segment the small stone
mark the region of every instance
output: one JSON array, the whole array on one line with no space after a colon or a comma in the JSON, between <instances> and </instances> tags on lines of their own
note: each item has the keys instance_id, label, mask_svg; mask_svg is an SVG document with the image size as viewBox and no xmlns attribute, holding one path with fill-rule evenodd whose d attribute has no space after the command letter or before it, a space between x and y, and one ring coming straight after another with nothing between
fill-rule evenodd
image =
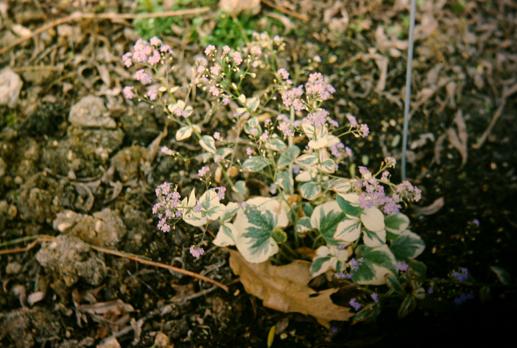
<instances>
[{"instance_id":1,"label":"small stone","mask_svg":"<svg viewBox=\"0 0 517 348\"><path fill-rule=\"evenodd\" d=\"M119 348L121 347L119 343L116 338L112 337L113 338L110 338L96 346L96 348Z\"/></svg>"},{"instance_id":2,"label":"small stone","mask_svg":"<svg viewBox=\"0 0 517 348\"><path fill-rule=\"evenodd\" d=\"M106 114L108 113L103 101L100 97L92 96L84 97L78 102L72 106L69 115L69 120L73 125L81 127L102 128L116 128L116 124L114 120Z\"/></svg>"},{"instance_id":3,"label":"small stone","mask_svg":"<svg viewBox=\"0 0 517 348\"><path fill-rule=\"evenodd\" d=\"M32 293L28 296L27 301L27 302L31 307L38 302L42 301L45 297L45 293L42 291L38 291L33 293Z\"/></svg>"},{"instance_id":4,"label":"small stone","mask_svg":"<svg viewBox=\"0 0 517 348\"><path fill-rule=\"evenodd\" d=\"M86 243L75 237L67 235L60 235L50 242L43 245L36 255L36 260L46 269L48 274L58 278L63 281L68 288L73 285L81 279L94 286L100 285L107 273L107 268L102 258L94 252Z\"/></svg>"},{"instance_id":5,"label":"small stone","mask_svg":"<svg viewBox=\"0 0 517 348\"><path fill-rule=\"evenodd\" d=\"M19 95L23 85L23 82L19 76L11 68L6 68L0 71L0 105L6 105L9 107L14 107L18 101Z\"/></svg>"},{"instance_id":6,"label":"small stone","mask_svg":"<svg viewBox=\"0 0 517 348\"><path fill-rule=\"evenodd\" d=\"M106 208L101 211L97 212L92 215L87 215L75 213L74 211L68 210L63 211L58 214L53 222L53 227L60 232L77 237L88 243L99 246L114 246L126 235L126 227L116 211Z\"/></svg>"}]
</instances>

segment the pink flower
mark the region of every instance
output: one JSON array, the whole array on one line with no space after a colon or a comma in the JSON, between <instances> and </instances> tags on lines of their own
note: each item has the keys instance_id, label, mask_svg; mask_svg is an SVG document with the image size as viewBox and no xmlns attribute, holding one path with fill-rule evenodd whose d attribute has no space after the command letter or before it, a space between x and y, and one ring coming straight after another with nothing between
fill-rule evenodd
<instances>
[{"instance_id":1,"label":"pink flower","mask_svg":"<svg viewBox=\"0 0 517 348\"><path fill-rule=\"evenodd\" d=\"M211 74L215 76L218 76L220 74L221 70L221 66L217 64L213 65L210 69Z\"/></svg>"},{"instance_id":2,"label":"pink flower","mask_svg":"<svg viewBox=\"0 0 517 348\"><path fill-rule=\"evenodd\" d=\"M305 121L315 126L316 127L321 127L325 125L327 119L328 113L329 112L323 109L319 109L309 114L305 119Z\"/></svg>"},{"instance_id":3,"label":"pink flower","mask_svg":"<svg viewBox=\"0 0 517 348\"><path fill-rule=\"evenodd\" d=\"M250 156L254 154L254 151L251 147L247 147L246 149L246 153L249 157Z\"/></svg>"},{"instance_id":4,"label":"pink flower","mask_svg":"<svg viewBox=\"0 0 517 348\"><path fill-rule=\"evenodd\" d=\"M155 86L150 86L147 90L146 96L152 101L156 100L158 96L158 86L154 85Z\"/></svg>"},{"instance_id":5,"label":"pink flower","mask_svg":"<svg viewBox=\"0 0 517 348\"><path fill-rule=\"evenodd\" d=\"M287 108L291 108L291 107L296 111L300 111L304 109L304 105L301 99L301 97L303 94L303 90L301 86L294 88L284 91L281 96L282 96L282 101L285 107Z\"/></svg>"},{"instance_id":6,"label":"pink flower","mask_svg":"<svg viewBox=\"0 0 517 348\"><path fill-rule=\"evenodd\" d=\"M255 56L260 56L262 53L262 51L260 47L255 45L250 48L250 53Z\"/></svg>"},{"instance_id":7,"label":"pink flower","mask_svg":"<svg viewBox=\"0 0 517 348\"><path fill-rule=\"evenodd\" d=\"M171 53L173 52L171 47L170 46L166 44L162 44L160 48L160 52L165 53Z\"/></svg>"},{"instance_id":8,"label":"pink flower","mask_svg":"<svg viewBox=\"0 0 517 348\"><path fill-rule=\"evenodd\" d=\"M222 100L223 105L227 105L230 104L231 100L228 96L224 96Z\"/></svg>"},{"instance_id":9,"label":"pink flower","mask_svg":"<svg viewBox=\"0 0 517 348\"><path fill-rule=\"evenodd\" d=\"M212 85L212 86L209 87L209 92L212 96L217 97L219 96L221 92L217 87Z\"/></svg>"},{"instance_id":10,"label":"pink flower","mask_svg":"<svg viewBox=\"0 0 517 348\"><path fill-rule=\"evenodd\" d=\"M150 42L151 45L157 47L161 45L162 43L162 42L159 38L155 36L156 37L152 37L149 42Z\"/></svg>"},{"instance_id":11,"label":"pink flower","mask_svg":"<svg viewBox=\"0 0 517 348\"><path fill-rule=\"evenodd\" d=\"M216 50L216 49L214 45L209 45L205 48L204 52L206 56L209 56L213 54Z\"/></svg>"},{"instance_id":12,"label":"pink flower","mask_svg":"<svg viewBox=\"0 0 517 348\"><path fill-rule=\"evenodd\" d=\"M148 64L153 65L155 65L159 63L161 58L160 53L156 50L154 50L151 56L147 59Z\"/></svg>"},{"instance_id":13,"label":"pink flower","mask_svg":"<svg viewBox=\"0 0 517 348\"><path fill-rule=\"evenodd\" d=\"M129 100L133 99L135 96L133 88L133 86L127 86L123 88L122 92L124 97Z\"/></svg>"},{"instance_id":14,"label":"pink flower","mask_svg":"<svg viewBox=\"0 0 517 348\"><path fill-rule=\"evenodd\" d=\"M236 65L240 65L242 62L242 57L240 53L238 52L233 52L232 55L231 54L233 60Z\"/></svg>"},{"instance_id":15,"label":"pink flower","mask_svg":"<svg viewBox=\"0 0 517 348\"><path fill-rule=\"evenodd\" d=\"M149 84L152 82L152 78L150 74L145 71L144 69L137 70L134 76L135 79L145 85Z\"/></svg>"},{"instance_id":16,"label":"pink flower","mask_svg":"<svg viewBox=\"0 0 517 348\"><path fill-rule=\"evenodd\" d=\"M309 75L309 79L305 85L305 88L308 95L315 97L323 101L331 98L335 90L333 86L329 84L324 76L320 73L313 73Z\"/></svg>"},{"instance_id":17,"label":"pink flower","mask_svg":"<svg viewBox=\"0 0 517 348\"><path fill-rule=\"evenodd\" d=\"M356 119L353 115L349 114L346 114L346 117L351 126L354 127L358 126L357 120Z\"/></svg>"},{"instance_id":18,"label":"pink flower","mask_svg":"<svg viewBox=\"0 0 517 348\"><path fill-rule=\"evenodd\" d=\"M199 169L198 173L197 173L199 177L203 177L207 175L208 174L210 169L209 168L208 166L204 166L200 169Z\"/></svg>"},{"instance_id":19,"label":"pink flower","mask_svg":"<svg viewBox=\"0 0 517 348\"><path fill-rule=\"evenodd\" d=\"M283 68L279 69L278 69L277 73L280 77L281 79L286 80L289 78L289 74L287 70Z\"/></svg>"},{"instance_id":20,"label":"pink flower","mask_svg":"<svg viewBox=\"0 0 517 348\"><path fill-rule=\"evenodd\" d=\"M215 189L217 192L217 193L219 200L223 200L225 198L226 188L227 187L221 186L220 187L216 187Z\"/></svg>"},{"instance_id":21,"label":"pink flower","mask_svg":"<svg viewBox=\"0 0 517 348\"><path fill-rule=\"evenodd\" d=\"M160 153L163 153L161 154L172 156L174 153L175 152L166 146L162 146L160 149Z\"/></svg>"},{"instance_id":22,"label":"pink flower","mask_svg":"<svg viewBox=\"0 0 517 348\"><path fill-rule=\"evenodd\" d=\"M264 142L268 140L269 136L270 135L266 132L262 134L259 138L260 140Z\"/></svg>"},{"instance_id":23,"label":"pink flower","mask_svg":"<svg viewBox=\"0 0 517 348\"><path fill-rule=\"evenodd\" d=\"M128 68L132 66L133 64L132 57L132 53L128 52L122 56L122 60L125 67Z\"/></svg>"},{"instance_id":24,"label":"pink flower","mask_svg":"<svg viewBox=\"0 0 517 348\"><path fill-rule=\"evenodd\" d=\"M189 250L190 253L194 258L199 259L205 252L203 248L201 247L192 245Z\"/></svg>"},{"instance_id":25,"label":"pink flower","mask_svg":"<svg viewBox=\"0 0 517 348\"><path fill-rule=\"evenodd\" d=\"M369 128L367 124L361 124L360 127L360 131L363 137L367 137L369 133Z\"/></svg>"}]
</instances>

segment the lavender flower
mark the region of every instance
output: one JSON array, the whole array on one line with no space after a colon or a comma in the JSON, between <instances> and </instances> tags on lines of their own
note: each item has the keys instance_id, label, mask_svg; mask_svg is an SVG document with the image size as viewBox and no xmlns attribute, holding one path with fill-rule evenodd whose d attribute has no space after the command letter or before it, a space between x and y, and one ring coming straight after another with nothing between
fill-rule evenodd
<instances>
[{"instance_id":1,"label":"lavender flower","mask_svg":"<svg viewBox=\"0 0 517 348\"><path fill-rule=\"evenodd\" d=\"M470 277L468 269L464 267L460 267L458 271L453 271L451 274L451 276L455 279L460 282L464 282Z\"/></svg>"},{"instance_id":2,"label":"lavender flower","mask_svg":"<svg viewBox=\"0 0 517 348\"><path fill-rule=\"evenodd\" d=\"M408 264L406 262L402 261L401 262L397 262L396 267L398 271L403 272L407 272L409 268Z\"/></svg>"},{"instance_id":3,"label":"lavender flower","mask_svg":"<svg viewBox=\"0 0 517 348\"><path fill-rule=\"evenodd\" d=\"M349 304L355 311L359 311L362 307L362 305L355 299L357 298L352 298L349 302Z\"/></svg>"},{"instance_id":4,"label":"lavender flower","mask_svg":"<svg viewBox=\"0 0 517 348\"><path fill-rule=\"evenodd\" d=\"M194 258L199 259L205 252L203 248L198 246L192 245L189 250L190 253Z\"/></svg>"}]
</instances>

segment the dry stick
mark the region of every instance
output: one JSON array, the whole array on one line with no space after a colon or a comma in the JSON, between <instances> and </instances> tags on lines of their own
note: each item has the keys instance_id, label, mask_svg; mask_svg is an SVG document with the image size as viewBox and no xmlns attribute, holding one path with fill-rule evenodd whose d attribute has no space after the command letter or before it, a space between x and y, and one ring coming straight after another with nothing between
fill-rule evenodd
<instances>
[{"instance_id":1,"label":"dry stick","mask_svg":"<svg viewBox=\"0 0 517 348\"><path fill-rule=\"evenodd\" d=\"M165 269L210 283L222 289L226 292L229 292L229 287L217 281L203 275L180 268L151 260L148 260L136 255L111 249L87 244L93 249L103 253L125 258L142 264ZM51 241L56 237L45 235L41 235L34 241L25 247L16 248L0 250L0 255L5 255L10 254L27 252L33 248L39 243L47 241Z\"/></svg>"},{"instance_id":2,"label":"dry stick","mask_svg":"<svg viewBox=\"0 0 517 348\"><path fill-rule=\"evenodd\" d=\"M94 13L86 13L76 12L68 16L54 20L49 23L44 25L37 29L28 36L22 37L11 44L1 49L0 50L0 56L13 48L33 38L42 33L62 24L83 19L102 20L109 20L113 21L127 19L145 19L167 17L171 17L193 15L198 15L209 11L210 7L202 7L198 8L173 11L168 11L157 13L131 14L109 13L102 13L98 14Z\"/></svg>"},{"instance_id":3,"label":"dry stick","mask_svg":"<svg viewBox=\"0 0 517 348\"><path fill-rule=\"evenodd\" d=\"M306 15L300 14L298 13L285 8L285 7L278 5L268 0L261 0L261 2L270 7L280 12L303 21L306 22L308 21L308 17Z\"/></svg>"},{"instance_id":4,"label":"dry stick","mask_svg":"<svg viewBox=\"0 0 517 348\"><path fill-rule=\"evenodd\" d=\"M103 253L126 258L133 261L143 264L165 269L201 280L212 284L222 289L227 293L230 289L225 285L217 281L203 275L170 265L145 259L133 254L128 253L110 249L92 245L89 246L93 249Z\"/></svg>"}]
</instances>

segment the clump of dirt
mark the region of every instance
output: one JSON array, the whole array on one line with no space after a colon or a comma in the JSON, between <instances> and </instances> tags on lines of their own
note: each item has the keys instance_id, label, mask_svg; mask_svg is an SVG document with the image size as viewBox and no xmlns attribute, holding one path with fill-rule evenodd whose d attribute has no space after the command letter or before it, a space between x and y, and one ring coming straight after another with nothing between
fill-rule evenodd
<instances>
[{"instance_id":1,"label":"clump of dirt","mask_svg":"<svg viewBox=\"0 0 517 348\"><path fill-rule=\"evenodd\" d=\"M61 235L49 242L44 244L36 256L37 261L45 268L48 274L54 276L56 281L62 281L68 288L81 280L91 285L100 285L107 273L107 268L103 258L96 253L86 244L78 238L67 235Z\"/></svg>"}]
</instances>

